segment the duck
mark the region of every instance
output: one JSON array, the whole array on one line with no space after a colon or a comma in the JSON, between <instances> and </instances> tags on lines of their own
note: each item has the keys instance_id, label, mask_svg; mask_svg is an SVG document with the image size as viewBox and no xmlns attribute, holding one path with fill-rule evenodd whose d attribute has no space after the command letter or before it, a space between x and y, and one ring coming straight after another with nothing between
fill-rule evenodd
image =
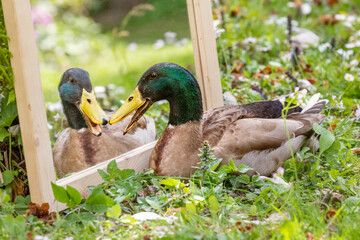
<instances>
[{"instance_id":1,"label":"duck","mask_svg":"<svg viewBox=\"0 0 360 240\"><path fill-rule=\"evenodd\" d=\"M122 134L122 130L129 124L129 121L112 125L108 125L109 118L114 112L102 109L97 101L94 90L91 83L89 73L83 69L79 68L70 68L63 73L61 79L58 90L63 108L63 111L69 126L60 133L52 149L54 165L58 178L63 177L68 174L82 170L120 155L133 149L155 140L156 131L154 122L151 118L145 117L140 117L127 136Z\"/></svg>"},{"instance_id":2,"label":"duck","mask_svg":"<svg viewBox=\"0 0 360 240\"><path fill-rule=\"evenodd\" d=\"M228 164L231 157L236 166L243 164L248 166L261 175L269 176L274 172L287 160L304 146L311 145L310 141L313 134L312 127L314 123L321 123L325 117L320 113L326 102L322 101L316 101L304 111L297 107L290 109L286 117L286 123L281 116L283 105L279 100L267 101L261 101L248 104L223 106L203 112L201 92L198 83L192 74L180 66L173 63L159 63L149 68L141 77L135 89L126 100L124 104L112 115L109 123L113 124L127 118L131 112L135 112L124 131L125 135L153 103L160 100L168 100L170 107L169 122L151 153L149 164L156 175L165 176L190 177L200 160L198 156L200 147L205 140L209 143L215 156L222 159L221 164Z\"/></svg>"}]
</instances>

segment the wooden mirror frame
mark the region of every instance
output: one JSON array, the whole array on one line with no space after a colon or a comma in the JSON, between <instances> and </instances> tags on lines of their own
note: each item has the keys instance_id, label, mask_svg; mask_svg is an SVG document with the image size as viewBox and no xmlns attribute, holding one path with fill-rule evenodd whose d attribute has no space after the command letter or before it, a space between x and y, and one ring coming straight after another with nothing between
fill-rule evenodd
<instances>
[{"instance_id":1,"label":"wooden mirror frame","mask_svg":"<svg viewBox=\"0 0 360 240\"><path fill-rule=\"evenodd\" d=\"M11 63L14 74L14 84L26 165L31 198L32 202L41 204L46 202L50 204L50 211L66 209L66 205L56 202L51 187L51 181L63 187L69 185L76 188L85 198L88 194L87 186L100 184L102 180L96 169L105 170L111 159L56 181L50 140L40 74L37 49L31 13L30 0L2 0L6 30L9 40L9 48L12 54ZM187 0L188 14L195 61L196 76L202 92L204 109L209 109L223 105L220 76L210 0ZM149 156L157 141L150 143L130 151L115 158L119 169L131 168L139 171L149 168L149 162L139 161L139 156Z\"/></svg>"}]
</instances>

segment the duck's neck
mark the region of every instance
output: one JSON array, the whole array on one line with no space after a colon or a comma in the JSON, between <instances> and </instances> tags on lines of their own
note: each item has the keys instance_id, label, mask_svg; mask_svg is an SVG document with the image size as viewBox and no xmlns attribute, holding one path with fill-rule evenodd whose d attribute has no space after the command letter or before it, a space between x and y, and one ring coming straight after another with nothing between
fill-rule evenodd
<instances>
[{"instance_id":1,"label":"duck's neck","mask_svg":"<svg viewBox=\"0 0 360 240\"><path fill-rule=\"evenodd\" d=\"M71 128L76 129L87 128L87 124L86 124L85 120L82 115L78 108L73 104L63 101L62 101L64 112L65 115L67 119L68 123Z\"/></svg>"},{"instance_id":2,"label":"duck's neck","mask_svg":"<svg viewBox=\"0 0 360 240\"><path fill-rule=\"evenodd\" d=\"M174 126L186 123L192 121L201 121L203 113L201 94L200 89L195 79L190 79L192 80L178 82L173 89L173 93L168 100L170 104L170 109L169 124Z\"/></svg>"}]
</instances>

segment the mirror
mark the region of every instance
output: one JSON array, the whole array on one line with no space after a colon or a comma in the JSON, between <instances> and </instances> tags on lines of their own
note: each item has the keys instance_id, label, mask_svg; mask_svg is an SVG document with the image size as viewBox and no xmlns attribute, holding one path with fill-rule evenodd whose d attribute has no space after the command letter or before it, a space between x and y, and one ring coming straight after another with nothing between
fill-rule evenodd
<instances>
[{"instance_id":1,"label":"mirror","mask_svg":"<svg viewBox=\"0 0 360 240\"><path fill-rule=\"evenodd\" d=\"M78 189L84 198L88 195L87 186L99 184L102 180L97 171L100 169L106 171L106 167L112 159L108 160L64 178L56 180L52 154L50 137L46 115L45 104L41 83L40 70L38 60L38 52L35 39L35 34L31 14L31 7L29 1L23 0L14 0L10 1L2 1L5 23L9 39L9 49L12 54L11 64L14 72L14 84L26 165L32 202L40 204L46 202L50 204L50 211L66 209L66 206L56 202L52 193L51 182L65 187L68 185ZM223 105L222 98L220 76L216 49L215 36L212 21L211 5L210 1L194 0L187 0L188 17L191 35L196 76L203 94L203 105L205 110ZM138 172L149 167L148 159L156 142L154 141L132 150L115 158L117 165L120 169L131 168ZM99 81L110 76L105 71L94 73L90 72L90 76L93 81ZM96 59L92 59L93 65L100 64L99 55ZM108 66L113 66L112 62L106 60L104 70ZM56 82L53 86L57 87L60 76L56 73ZM143 73L148 66L140 66L143 67L136 79ZM50 78L50 73L43 73L43 78ZM77 46L73 46L72 50L77 51ZM159 61L152 55L148 57ZM102 40L101 34L95 34ZM70 39L76 43L77 38ZM92 68L86 67L91 72Z\"/></svg>"},{"instance_id":2,"label":"mirror","mask_svg":"<svg viewBox=\"0 0 360 240\"><path fill-rule=\"evenodd\" d=\"M138 132L134 131L124 136L120 134L126 125L124 121L113 125L102 126L102 135L98 137L90 134L90 130L78 129L87 125L75 123L78 117L70 112L76 102L64 99L77 86L70 83L64 83L62 89L63 101L67 103L63 105L58 90L60 79L65 70L75 67L88 71L97 100L103 109L116 110L135 86L138 80L148 67L160 62L173 62L183 66L195 75L194 58L187 12L187 4L185 0L110 0L101 2L93 0L70 1L72 0L58 1L34 0L31 4L33 21L38 51L41 77L46 108L49 131L57 177L61 178L117 156L155 140L155 130L150 121L155 120L158 137L167 124L168 105L165 101L153 107L143 125L139 126Z\"/></svg>"}]
</instances>

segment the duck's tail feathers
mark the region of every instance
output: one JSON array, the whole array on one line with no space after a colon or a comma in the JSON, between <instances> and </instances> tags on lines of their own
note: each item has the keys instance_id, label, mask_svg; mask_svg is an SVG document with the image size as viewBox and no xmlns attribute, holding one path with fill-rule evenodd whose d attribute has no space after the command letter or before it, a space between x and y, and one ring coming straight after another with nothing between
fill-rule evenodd
<instances>
[{"instance_id":1,"label":"duck's tail feathers","mask_svg":"<svg viewBox=\"0 0 360 240\"><path fill-rule=\"evenodd\" d=\"M312 114L317 114L321 112L323 108L328 102L328 100L324 99L319 101L320 95L320 93L315 93L310 99L307 104L303 109L301 112L301 113Z\"/></svg>"}]
</instances>

